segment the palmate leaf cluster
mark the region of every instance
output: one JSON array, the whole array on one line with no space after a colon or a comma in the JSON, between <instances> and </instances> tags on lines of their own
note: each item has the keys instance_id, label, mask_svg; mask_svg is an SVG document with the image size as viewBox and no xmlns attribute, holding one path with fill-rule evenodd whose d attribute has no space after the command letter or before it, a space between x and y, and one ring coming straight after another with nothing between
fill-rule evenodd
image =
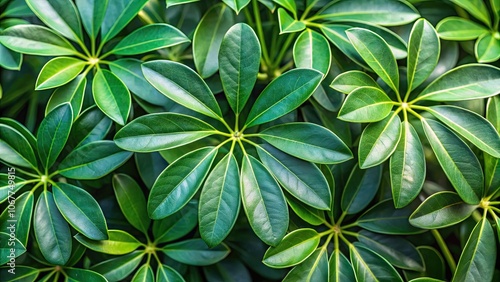
<instances>
[{"instance_id":1,"label":"palmate leaf cluster","mask_svg":"<svg viewBox=\"0 0 500 282\"><path fill-rule=\"evenodd\" d=\"M447 1L403 0L105 0L0 0L0 281L436 281L498 281L500 277L496 259L500 234L500 69L499 0L451 0Z\"/></svg>"}]
</instances>

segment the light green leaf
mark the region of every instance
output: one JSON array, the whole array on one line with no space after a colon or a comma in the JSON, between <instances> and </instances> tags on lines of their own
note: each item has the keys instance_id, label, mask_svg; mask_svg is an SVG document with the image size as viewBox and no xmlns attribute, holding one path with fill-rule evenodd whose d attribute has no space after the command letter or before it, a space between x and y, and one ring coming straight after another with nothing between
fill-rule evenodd
<instances>
[{"instance_id":1,"label":"light green leaf","mask_svg":"<svg viewBox=\"0 0 500 282\"><path fill-rule=\"evenodd\" d=\"M286 10L282 8L278 8L278 17L280 30L280 34L290 33L294 33L305 29L306 28L306 24L305 23L301 21L297 21L297 20L290 16Z\"/></svg>"},{"instance_id":2,"label":"light green leaf","mask_svg":"<svg viewBox=\"0 0 500 282\"><path fill-rule=\"evenodd\" d=\"M476 42L475 47L475 55L479 63L486 63L493 62L497 61L500 57L500 39L494 36L496 35L490 33L486 33L481 36Z\"/></svg>"},{"instance_id":3,"label":"light green leaf","mask_svg":"<svg viewBox=\"0 0 500 282\"><path fill-rule=\"evenodd\" d=\"M52 193L48 191L43 191L38 200L35 208L33 222L33 226L35 237L43 257L50 263L56 265L64 265L68 260L71 254L72 242L70 230L66 221L60 213L54 201Z\"/></svg>"},{"instance_id":4,"label":"light green leaf","mask_svg":"<svg viewBox=\"0 0 500 282\"><path fill-rule=\"evenodd\" d=\"M468 218L477 207L477 205L471 205L464 203L458 194L448 191L443 191L434 194L427 198L412 214L409 219L411 224L418 227L428 229L436 229L454 225Z\"/></svg>"},{"instance_id":5,"label":"light green leaf","mask_svg":"<svg viewBox=\"0 0 500 282\"><path fill-rule=\"evenodd\" d=\"M233 24L234 20L232 11L226 5L218 4L209 9L200 21L193 35L193 58L197 71L203 78L207 78L216 73L219 68L218 55L223 37Z\"/></svg>"},{"instance_id":6,"label":"light green leaf","mask_svg":"<svg viewBox=\"0 0 500 282\"><path fill-rule=\"evenodd\" d=\"M43 90L57 87L66 84L74 79L83 70L87 63L79 59L72 58L68 57L58 57L53 59L46 63L40 72L35 85L35 90Z\"/></svg>"},{"instance_id":7,"label":"light green leaf","mask_svg":"<svg viewBox=\"0 0 500 282\"><path fill-rule=\"evenodd\" d=\"M349 246L350 255L351 261L357 281L379 281L390 282L403 281L398 273L391 264L388 263L385 259L375 252L357 242Z\"/></svg>"},{"instance_id":8,"label":"light green leaf","mask_svg":"<svg viewBox=\"0 0 500 282\"><path fill-rule=\"evenodd\" d=\"M95 40L99 31L101 25L104 19L108 4L108 0L76 0L75 2L82 20L83 26L88 34L92 40Z\"/></svg>"},{"instance_id":9,"label":"light green leaf","mask_svg":"<svg viewBox=\"0 0 500 282\"><path fill-rule=\"evenodd\" d=\"M276 119L294 110L308 99L319 85L323 76L319 71L308 69L293 69L283 74L274 80L264 89L255 102L249 113L244 127L250 127L268 122Z\"/></svg>"},{"instance_id":10,"label":"light green leaf","mask_svg":"<svg viewBox=\"0 0 500 282\"><path fill-rule=\"evenodd\" d=\"M250 26L241 23L233 26L227 33L222 41L219 54L219 60L220 76L225 95L234 113L239 114L242 110L251 94L255 84L259 70L260 64L261 48L257 36Z\"/></svg>"},{"instance_id":11,"label":"light green leaf","mask_svg":"<svg viewBox=\"0 0 500 282\"><path fill-rule=\"evenodd\" d=\"M314 229L304 228L295 230L285 236L281 242L275 247L270 247L266 252L263 258L263 263L274 268L283 268L297 265L305 260L315 251L318 246L320 241L320 237Z\"/></svg>"},{"instance_id":12,"label":"light green leaf","mask_svg":"<svg viewBox=\"0 0 500 282\"><path fill-rule=\"evenodd\" d=\"M101 27L101 44L105 43L117 35L136 15L144 6L149 0L113 0L108 3L106 11Z\"/></svg>"},{"instance_id":13,"label":"light green leaf","mask_svg":"<svg viewBox=\"0 0 500 282\"><path fill-rule=\"evenodd\" d=\"M438 32L440 38L447 40L462 41L469 40L473 40L488 32L487 28L470 20L459 17L447 17L439 22L436 27L436 31Z\"/></svg>"},{"instance_id":14,"label":"light green leaf","mask_svg":"<svg viewBox=\"0 0 500 282\"><path fill-rule=\"evenodd\" d=\"M272 0L276 3L289 11L296 17L297 15L297 9L296 4L294 0Z\"/></svg>"},{"instance_id":15,"label":"light green leaf","mask_svg":"<svg viewBox=\"0 0 500 282\"><path fill-rule=\"evenodd\" d=\"M491 20L489 12L487 7L483 1L484 0L449 0L453 3L464 9L477 19L484 23L488 26L491 26Z\"/></svg>"},{"instance_id":16,"label":"light green leaf","mask_svg":"<svg viewBox=\"0 0 500 282\"><path fill-rule=\"evenodd\" d=\"M162 250L167 256L179 262L190 265L200 266L204 266L216 263L222 260L230 253L230 249L223 243L212 248L209 248L207 244L201 239L191 239L171 244L165 246Z\"/></svg>"},{"instance_id":17,"label":"light green leaf","mask_svg":"<svg viewBox=\"0 0 500 282\"><path fill-rule=\"evenodd\" d=\"M223 2L238 14L244 8L250 3L250 0L223 0Z\"/></svg>"},{"instance_id":18,"label":"light green leaf","mask_svg":"<svg viewBox=\"0 0 500 282\"><path fill-rule=\"evenodd\" d=\"M379 121L387 117L390 113L393 107L394 103L387 95L387 94L377 87L365 86L354 89L350 94L349 94L339 112L338 118L345 121L362 123L365 122L374 122Z\"/></svg>"},{"instance_id":19,"label":"light green leaf","mask_svg":"<svg viewBox=\"0 0 500 282\"><path fill-rule=\"evenodd\" d=\"M330 164L339 163L351 159L352 155L351 151L339 137L329 130L316 124L308 123L300 123L288 123L274 126L262 131L258 136L282 151L298 158L315 163Z\"/></svg>"},{"instance_id":20,"label":"light green leaf","mask_svg":"<svg viewBox=\"0 0 500 282\"><path fill-rule=\"evenodd\" d=\"M296 266L287 274L283 280L283 282L291 282L300 281L305 282L328 281L329 276L328 261L327 252L326 248L319 248L302 263Z\"/></svg>"},{"instance_id":21,"label":"light green leaf","mask_svg":"<svg viewBox=\"0 0 500 282\"><path fill-rule=\"evenodd\" d=\"M150 24L135 30L120 41L110 52L119 55L135 55L173 46L190 41L179 29L167 24Z\"/></svg>"},{"instance_id":22,"label":"light green leaf","mask_svg":"<svg viewBox=\"0 0 500 282\"><path fill-rule=\"evenodd\" d=\"M446 175L462 199L469 204L478 204L483 195L484 189L484 180L481 166L477 158L468 146L452 132L439 122L432 120L422 119L424 131L438 160Z\"/></svg>"},{"instance_id":23,"label":"light green leaf","mask_svg":"<svg viewBox=\"0 0 500 282\"><path fill-rule=\"evenodd\" d=\"M358 88L365 87L380 88L380 87L371 76L364 72L356 70L351 70L353 71L348 71L343 73L339 75L334 79L330 85L331 88L345 94L349 94Z\"/></svg>"},{"instance_id":24,"label":"light green leaf","mask_svg":"<svg viewBox=\"0 0 500 282\"><path fill-rule=\"evenodd\" d=\"M356 165L351 172L343 190L341 201L341 209L348 214L353 214L358 213L368 206L368 204L372 201L378 190L382 176L382 167L378 166L367 169L361 169Z\"/></svg>"},{"instance_id":25,"label":"light green leaf","mask_svg":"<svg viewBox=\"0 0 500 282\"><path fill-rule=\"evenodd\" d=\"M152 269L150 265L149 264L145 264L140 267L132 278L131 282L143 282L154 281L154 274Z\"/></svg>"},{"instance_id":26,"label":"light green leaf","mask_svg":"<svg viewBox=\"0 0 500 282\"><path fill-rule=\"evenodd\" d=\"M122 212L130 224L144 233L147 234L150 223L151 222L147 214L146 199L140 187L134 179L126 174L120 174L115 174L112 181L114 192L119 205Z\"/></svg>"},{"instance_id":27,"label":"light green leaf","mask_svg":"<svg viewBox=\"0 0 500 282\"><path fill-rule=\"evenodd\" d=\"M152 61L143 64L142 68L145 78L159 91L174 101L192 110L213 118L218 119L222 119L222 113L212 92L202 78L191 69L183 64L169 61Z\"/></svg>"},{"instance_id":28,"label":"light green leaf","mask_svg":"<svg viewBox=\"0 0 500 282\"><path fill-rule=\"evenodd\" d=\"M329 282L342 282L346 281L348 282L352 282L356 281L352 266L350 262L340 250L336 249L332 252L330 257L329 264Z\"/></svg>"},{"instance_id":29,"label":"light green leaf","mask_svg":"<svg viewBox=\"0 0 500 282\"><path fill-rule=\"evenodd\" d=\"M129 91L125 85L118 77L108 70L99 69L94 78L92 85L92 92L96 105L109 117L120 125L124 125L128 118L131 107L131 99Z\"/></svg>"},{"instance_id":30,"label":"light green leaf","mask_svg":"<svg viewBox=\"0 0 500 282\"><path fill-rule=\"evenodd\" d=\"M153 219L160 219L175 213L188 203L191 198L195 195L206 177L214 160L218 150L212 147L205 147L191 152L183 156L172 163L160 174L152 188L149 196L147 209L149 216Z\"/></svg>"},{"instance_id":31,"label":"light green leaf","mask_svg":"<svg viewBox=\"0 0 500 282\"><path fill-rule=\"evenodd\" d=\"M295 42L293 49L293 56L296 67L301 68L308 68L318 70L325 76L327 75L330 68L331 52L330 45L327 39L319 33L310 29L307 29L301 33Z\"/></svg>"},{"instance_id":32,"label":"light green leaf","mask_svg":"<svg viewBox=\"0 0 500 282\"><path fill-rule=\"evenodd\" d=\"M108 254L113 255L121 255L130 253L137 249L142 244L135 237L128 233L124 231L120 230L108 230L108 234L109 238L106 240L101 240L97 241L89 239L81 234L74 236L77 241L88 248L94 251Z\"/></svg>"},{"instance_id":33,"label":"light green leaf","mask_svg":"<svg viewBox=\"0 0 500 282\"><path fill-rule=\"evenodd\" d=\"M83 74L81 74L75 79L68 83L56 89L51 96L47 104L45 112L46 116L57 107L65 103L70 103L73 111L73 121L75 121L79 115L83 105L84 95L86 87L87 80Z\"/></svg>"},{"instance_id":34,"label":"light green leaf","mask_svg":"<svg viewBox=\"0 0 500 282\"><path fill-rule=\"evenodd\" d=\"M288 228L288 211L283 193L280 188L279 185L269 172L258 160L251 156L245 155L242 162L240 183L243 206L251 227L259 238L268 245L275 246L282 240Z\"/></svg>"}]
</instances>

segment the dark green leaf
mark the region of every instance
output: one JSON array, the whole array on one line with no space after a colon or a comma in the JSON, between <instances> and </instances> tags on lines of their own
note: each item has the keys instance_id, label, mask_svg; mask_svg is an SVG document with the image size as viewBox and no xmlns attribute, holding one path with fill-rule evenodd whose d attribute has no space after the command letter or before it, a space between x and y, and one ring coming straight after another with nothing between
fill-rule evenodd
<instances>
[{"instance_id":1,"label":"dark green leaf","mask_svg":"<svg viewBox=\"0 0 500 282\"><path fill-rule=\"evenodd\" d=\"M370 68L366 64L363 59L358 52L351 43L346 33L347 30L352 28L352 25L338 24L330 24L328 25L322 25L321 29L326 38L333 43L336 47L350 59L356 63L364 68Z\"/></svg>"},{"instance_id":2,"label":"dark green leaf","mask_svg":"<svg viewBox=\"0 0 500 282\"><path fill-rule=\"evenodd\" d=\"M22 55L18 53L8 49L0 43L0 66L6 69L13 70L19 70L21 67L22 59Z\"/></svg>"},{"instance_id":3,"label":"dark green leaf","mask_svg":"<svg viewBox=\"0 0 500 282\"><path fill-rule=\"evenodd\" d=\"M13 195L12 194L17 192L20 189L27 183L24 179L20 178L15 175L15 168L11 168L7 171L11 173L0 173L0 203L1 203L8 199L10 194L11 197Z\"/></svg>"},{"instance_id":4,"label":"dark green leaf","mask_svg":"<svg viewBox=\"0 0 500 282\"><path fill-rule=\"evenodd\" d=\"M325 221L325 216L323 210L316 209L310 206L305 204L301 201L292 196L285 195L287 201L290 207L301 219L310 224L316 226L323 224Z\"/></svg>"},{"instance_id":5,"label":"dark green leaf","mask_svg":"<svg viewBox=\"0 0 500 282\"><path fill-rule=\"evenodd\" d=\"M0 264L4 265L7 263L11 263L11 258L13 261L14 269L15 271L15 259L21 255L26 252L26 249L19 240L15 238L11 238L11 233L8 228L6 231L10 233L0 232ZM15 230L14 235L15 237Z\"/></svg>"},{"instance_id":6,"label":"dark green leaf","mask_svg":"<svg viewBox=\"0 0 500 282\"><path fill-rule=\"evenodd\" d=\"M90 269L101 274L109 281L122 281L135 270L142 260L144 253L141 251L137 251L123 256L119 256L99 263L94 266Z\"/></svg>"},{"instance_id":7,"label":"dark green leaf","mask_svg":"<svg viewBox=\"0 0 500 282\"><path fill-rule=\"evenodd\" d=\"M130 94L126 86L118 77L108 70L99 69L94 78L92 85L92 92L96 105L109 117L120 125L124 125L128 118L131 107L131 99Z\"/></svg>"},{"instance_id":8,"label":"dark green leaf","mask_svg":"<svg viewBox=\"0 0 500 282\"><path fill-rule=\"evenodd\" d=\"M75 281L97 282L106 282L107 280L105 277L98 273L90 270L85 269L73 268L64 268L64 272L67 276L69 278L74 280Z\"/></svg>"},{"instance_id":9,"label":"dark green leaf","mask_svg":"<svg viewBox=\"0 0 500 282\"><path fill-rule=\"evenodd\" d=\"M105 14L107 9L108 0L76 0L76 5L78 9L83 25L83 26L92 40L95 40L99 31L101 25L104 19Z\"/></svg>"},{"instance_id":10,"label":"dark green leaf","mask_svg":"<svg viewBox=\"0 0 500 282\"><path fill-rule=\"evenodd\" d=\"M283 239L276 247L270 247L266 252L263 258L263 263L274 268L283 268L297 265L305 260L315 251L318 246L320 241L320 237L316 231L308 228L298 229L288 234Z\"/></svg>"},{"instance_id":11,"label":"dark green leaf","mask_svg":"<svg viewBox=\"0 0 500 282\"><path fill-rule=\"evenodd\" d=\"M165 254L169 257L179 262L190 265L200 266L204 266L216 263L225 258L229 254L230 250L227 246L223 243L213 248L209 248L207 244L201 239L192 239L170 244L166 246L162 249Z\"/></svg>"},{"instance_id":12,"label":"dark green leaf","mask_svg":"<svg viewBox=\"0 0 500 282\"><path fill-rule=\"evenodd\" d=\"M143 7L149 0L113 0L108 3L106 11L101 27L101 44L103 44L111 39L117 35L136 15Z\"/></svg>"},{"instance_id":13,"label":"dark green leaf","mask_svg":"<svg viewBox=\"0 0 500 282\"><path fill-rule=\"evenodd\" d=\"M0 159L8 163L22 167L35 168L37 167L37 162L35 154L34 149L28 140L17 130L10 126L4 124L0 124Z\"/></svg>"},{"instance_id":14,"label":"dark green leaf","mask_svg":"<svg viewBox=\"0 0 500 282\"><path fill-rule=\"evenodd\" d=\"M10 278L9 282L32 282L37 281L37 278L40 273L40 270L31 267L19 265L16 265L15 269L15 273L13 276L12 272L8 271L12 268L0 268L0 277L10 277Z\"/></svg>"},{"instance_id":15,"label":"dark green leaf","mask_svg":"<svg viewBox=\"0 0 500 282\"><path fill-rule=\"evenodd\" d=\"M345 121L362 123L363 122L374 122L382 120L389 115L393 107L394 103L387 95L387 94L377 87L365 86L354 89L349 95L348 95L341 109L340 109L338 118Z\"/></svg>"},{"instance_id":16,"label":"dark green leaf","mask_svg":"<svg viewBox=\"0 0 500 282\"><path fill-rule=\"evenodd\" d=\"M495 158L487 154L484 155L485 163L484 168L485 172L486 186L488 189L487 195L490 195L500 188L500 158ZM497 131L500 132L500 97L497 96L490 98L487 104L487 110L486 114L487 120L491 122Z\"/></svg>"},{"instance_id":17,"label":"dark green leaf","mask_svg":"<svg viewBox=\"0 0 500 282\"><path fill-rule=\"evenodd\" d=\"M109 239L105 240L101 240L97 241L89 239L85 237L78 233L75 237L81 244L94 251L114 255L121 255L130 253L137 249L142 244L135 237L128 233L124 231L120 230L108 230Z\"/></svg>"},{"instance_id":18,"label":"dark green leaf","mask_svg":"<svg viewBox=\"0 0 500 282\"><path fill-rule=\"evenodd\" d=\"M159 264L157 270L156 277L156 281L159 282L183 282L185 281L183 277L174 269L166 265L162 264Z\"/></svg>"},{"instance_id":19,"label":"dark green leaf","mask_svg":"<svg viewBox=\"0 0 500 282\"><path fill-rule=\"evenodd\" d=\"M184 236L192 230L194 229L198 222L198 201L191 201L179 211L163 219L154 221L152 230L156 243L163 243L176 240Z\"/></svg>"},{"instance_id":20,"label":"dark green leaf","mask_svg":"<svg viewBox=\"0 0 500 282\"><path fill-rule=\"evenodd\" d=\"M106 136L110 129L112 122L106 115L95 106L93 106L85 110L77 119L73 124L71 132L67 142L67 146L73 149L84 145L94 141L102 140Z\"/></svg>"},{"instance_id":21,"label":"dark green leaf","mask_svg":"<svg viewBox=\"0 0 500 282\"><path fill-rule=\"evenodd\" d=\"M13 222L15 225L15 237L23 246L27 246L32 218L32 214L34 203L34 194L28 191L18 196L16 195L15 199L12 197L8 199L8 206L4 210L0 216L0 230L5 230L9 231L9 228Z\"/></svg>"},{"instance_id":22,"label":"dark green leaf","mask_svg":"<svg viewBox=\"0 0 500 282\"><path fill-rule=\"evenodd\" d=\"M355 166L350 175L344 188L341 200L341 209L348 214L353 214L358 213L368 206L368 204L372 201L378 190L382 176L382 166L378 166L367 169L361 169L357 166Z\"/></svg>"},{"instance_id":23,"label":"dark green leaf","mask_svg":"<svg viewBox=\"0 0 500 282\"><path fill-rule=\"evenodd\" d=\"M329 274L327 252L326 248L319 248L302 263L299 265L294 267L286 276L283 280L283 282L291 282L300 281L305 282L328 281Z\"/></svg>"},{"instance_id":24,"label":"dark green leaf","mask_svg":"<svg viewBox=\"0 0 500 282\"><path fill-rule=\"evenodd\" d=\"M403 281L397 271L385 259L375 252L365 247L363 244L356 243L349 246L351 261L356 277L357 281L394 281Z\"/></svg>"},{"instance_id":25,"label":"dark green leaf","mask_svg":"<svg viewBox=\"0 0 500 282\"><path fill-rule=\"evenodd\" d=\"M350 262L340 250L337 249L332 252L329 262L329 282L352 282L356 281L352 266Z\"/></svg>"},{"instance_id":26,"label":"dark green leaf","mask_svg":"<svg viewBox=\"0 0 500 282\"><path fill-rule=\"evenodd\" d=\"M147 234L150 223L150 220L148 216L146 203L146 199L140 187L134 179L125 174L115 174L112 181L115 194L119 205L122 212L132 226L146 234Z\"/></svg>"}]
</instances>

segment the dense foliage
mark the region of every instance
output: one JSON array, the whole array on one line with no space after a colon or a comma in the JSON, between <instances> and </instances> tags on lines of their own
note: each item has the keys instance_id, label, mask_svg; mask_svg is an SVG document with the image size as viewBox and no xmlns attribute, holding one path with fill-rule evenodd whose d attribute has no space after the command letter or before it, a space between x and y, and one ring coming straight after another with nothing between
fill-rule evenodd
<instances>
[{"instance_id":1,"label":"dense foliage","mask_svg":"<svg viewBox=\"0 0 500 282\"><path fill-rule=\"evenodd\" d=\"M499 281L500 271L496 258L500 233L500 59L500 0L165 0L0 0L0 281L343 281Z\"/></svg>"}]
</instances>

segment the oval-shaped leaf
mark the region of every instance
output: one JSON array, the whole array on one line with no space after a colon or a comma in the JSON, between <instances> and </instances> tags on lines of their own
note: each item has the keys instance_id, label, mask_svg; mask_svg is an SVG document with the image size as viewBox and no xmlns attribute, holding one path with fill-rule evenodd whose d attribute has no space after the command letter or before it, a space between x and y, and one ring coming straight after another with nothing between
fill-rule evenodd
<instances>
[{"instance_id":1,"label":"oval-shaped leaf","mask_svg":"<svg viewBox=\"0 0 500 282\"><path fill-rule=\"evenodd\" d=\"M216 263L222 260L229 254L230 250L224 243L220 244L213 248L209 248L207 244L201 239L192 239L170 244L165 246L162 250L167 256L179 262L190 265L200 266L204 266Z\"/></svg>"},{"instance_id":2,"label":"oval-shaped leaf","mask_svg":"<svg viewBox=\"0 0 500 282\"><path fill-rule=\"evenodd\" d=\"M147 234L150 223L151 222L148 216L147 212L146 199L140 187L133 178L125 174L114 174L112 182L114 191L119 205L122 212L125 216L129 223L137 229Z\"/></svg>"},{"instance_id":3,"label":"oval-shaped leaf","mask_svg":"<svg viewBox=\"0 0 500 282\"><path fill-rule=\"evenodd\" d=\"M307 29L301 33L295 42L293 49L293 56L296 67L301 68L308 68L320 71L323 75L327 75L330 68L331 56L331 51L329 42L324 36L317 32L310 29Z\"/></svg>"},{"instance_id":4,"label":"oval-shaped leaf","mask_svg":"<svg viewBox=\"0 0 500 282\"><path fill-rule=\"evenodd\" d=\"M173 241L182 237L190 232L197 225L198 221L198 202L193 200L177 212L163 219L154 221L152 230L156 243L163 243Z\"/></svg>"},{"instance_id":5,"label":"oval-shaped leaf","mask_svg":"<svg viewBox=\"0 0 500 282\"><path fill-rule=\"evenodd\" d=\"M69 137L67 143L67 148L74 149L94 141L98 141L103 139L108 133L110 129L113 122L103 113L96 106L92 106L85 110L77 119L74 123Z\"/></svg>"},{"instance_id":6,"label":"oval-shaped leaf","mask_svg":"<svg viewBox=\"0 0 500 282\"><path fill-rule=\"evenodd\" d=\"M378 166L367 169L361 169L357 166L355 166L350 174L344 189L341 200L341 209L348 214L354 214L359 212L365 208L372 201L378 190L381 181L382 173L382 167Z\"/></svg>"},{"instance_id":7,"label":"oval-shaped leaf","mask_svg":"<svg viewBox=\"0 0 500 282\"><path fill-rule=\"evenodd\" d=\"M142 244L135 237L128 233L124 231L120 230L108 230L109 239L105 240L101 240L97 241L89 239L81 234L74 236L76 240L88 248L94 251L114 255L121 255L130 253L137 249Z\"/></svg>"},{"instance_id":8,"label":"oval-shaped leaf","mask_svg":"<svg viewBox=\"0 0 500 282\"><path fill-rule=\"evenodd\" d=\"M483 1L479 0L470 0L466 1L458 0L449 0L453 3L457 5L465 10L475 17L477 19L481 21L488 26L491 26L491 22L490 15L488 9L486 5Z\"/></svg>"},{"instance_id":9,"label":"oval-shaped leaf","mask_svg":"<svg viewBox=\"0 0 500 282\"><path fill-rule=\"evenodd\" d=\"M107 8L108 0L75 0L76 5L78 9L82 22L83 26L90 37L93 41L96 38L105 15Z\"/></svg>"},{"instance_id":10,"label":"oval-shaped leaf","mask_svg":"<svg viewBox=\"0 0 500 282\"><path fill-rule=\"evenodd\" d=\"M15 237L23 246L27 246L30 230L31 225L33 208L34 204L34 195L31 191L27 191L20 195L15 198L11 195L11 197L7 199L8 206L4 210L0 216L0 230L12 231L12 227L13 221L15 226Z\"/></svg>"},{"instance_id":11,"label":"oval-shaped leaf","mask_svg":"<svg viewBox=\"0 0 500 282\"><path fill-rule=\"evenodd\" d=\"M461 41L466 40L473 40L486 33L488 33L488 29L485 27L477 23L470 20L459 17L447 17L439 22L436 27L437 31L441 39Z\"/></svg>"},{"instance_id":12,"label":"oval-shaped leaf","mask_svg":"<svg viewBox=\"0 0 500 282\"><path fill-rule=\"evenodd\" d=\"M132 278L131 282L141 282L154 281L154 274L152 269L150 265L149 264L145 264L140 267Z\"/></svg>"},{"instance_id":13,"label":"oval-shaped leaf","mask_svg":"<svg viewBox=\"0 0 500 282\"><path fill-rule=\"evenodd\" d=\"M486 63L493 62L497 61L500 57L500 39L496 38L494 34L488 33L483 35L476 41L475 50L475 55L479 63Z\"/></svg>"},{"instance_id":14,"label":"oval-shaped leaf","mask_svg":"<svg viewBox=\"0 0 500 282\"><path fill-rule=\"evenodd\" d=\"M12 268L0 268L0 276L3 277L7 277L11 276L9 281L12 282L32 282L37 281L37 278L40 273L40 270L31 267L19 265L16 265L15 269L15 273L13 276L12 272L8 272Z\"/></svg>"},{"instance_id":15,"label":"oval-shaped leaf","mask_svg":"<svg viewBox=\"0 0 500 282\"><path fill-rule=\"evenodd\" d=\"M162 264L160 264L157 269L156 276L156 281L159 282L183 282L185 281L183 277L174 269L166 265Z\"/></svg>"},{"instance_id":16,"label":"oval-shaped leaf","mask_svg":"<svg viewBox=\"0 0 500 282\"><path fill-rule=\"evenodd\" d=\"M15 230L12 238L9 231L10 230L5 230L9 233L0 232L0 255L1 255L0 259L0 263L3 265L8 264L9 268L15 271L15 262L16 258L20 256L26 252L26 248L22 244L15 236ZM9 265L14 265L13 268ZM12 258L13 262L10 262ZM8 274L11 275L13 274ZM7 280L10 281L12 280Z\"/></svg>"},{"instance_id":17,"label":"oval-shaped leaf","mask_svg":"<svg viewBox=\"0 0 500 282\"><path fill-rule=\"evenodd\" d=\"M113 0L108 3L106 11L101 27L101 44L105 43L117 35L136 15L144 6L149 0Z\"/></svg>"},{"instance_id":18,"label":"oval-shaped leaf","mask_svg":"<svg viewBox=\"0 0 500 282\"><path fill-rule=\"evenodd\" d=\"M223 0L224 3L236 12L236 14L239 14L240 11L250 3L250 0Z\"/></svg>"},{"instance_id":19,"label":"oval-shaped leaf","mask_svg":"<svg viewBox=\"0 0 500 282\"><path fill-rule=\"evenodd\" d=\"M326 248L319 248L302 263L294 267L285 277L282 281L285 282L303 281L304 282L328 281L328 273L329 271L328 266L328 261L327 252Z\"/></svg>"},{"instance_id":20,"label":"oval-shaped leaf","mask_svg":"<svg viewBox=\"0 0 500 282\"><path fill-rule=\"evenodd\" d=\"M49 100L45 112L45 116L60 105L66 103L70 103L73 111L73 121L75 121L80 114L83 104L85 90L86 88L87 80L83 74L81 74L75 79L68 83L56 89L51 96Z\"/></svg>"},{"instance_id":21,"label":"oval-shaped leaf","mask_svg":"<svg viewBox=\"0 0 500 282\"><path fill-rule=\"evenodd\" d=\"M386 261L385 259L375 252L367 248L363 244L355 243L349 246L351 261L356 277L358 281L395 281L402 282L403 280L393 266Z\"/></svg>"},{"instance_id":22,"label":"oval-shaped leaf","mask_svg":"<svg viewBox=\"0 0 500 282\"><path fill-rule=\"evenodd\" d=\"M106 115L119 124L124 125L128 118L131 107L131 99L129 91L126 86L118 77L108 70L99 69L94 78L92 85L92 92L96 104Z\"/></svg>"},{"instance_id":23,"label":"oval-shaped leaf","mask_svg":"<svg viewBox=\"0 0 500 282\"><path fill-rule=\"evenodd\" d=\"M108 281L105 277L98 273L87 269L71 268L65 267L64 270L65 273L69 279L73 279L75 281L80 281L85 280L83 281L100 282L104 282Z\"/></svg>"},{"instance_id":24,"label":"oval-shaped leaf","mask_svg":"<svg viewBox=\"0 0 500 282\"><path fill-rule=\"evenodd\" d=\"M122 281L134 271L141 262L145 253L141 251L137 251L125 255L116 257L99 263L93 266L92 270L101 274L109 281Z\"/></svg>"},{"instance_id":25,"label":"oval-shaped leaf","mask_svg":"<svg viewBox=\"0 0 500 282\"><path fill-rule=\"evenodd\" d=\"M329 264L330 271L329 276L329 282L356 281L352 266L350 262L340 250L336 249L332 253L330 257Z\"/></svg>"},{"instance_id":26,"label":"oval-shaped leaf","mask_svg":"<svg viewBox=\"0 0 500 282\"><path fill-rule=\"evenodd\" d=\"M24 179L20 178L15 175L15 167L14 169L13 167L8 169L8 173L0 173L0 204L9 198L9 195L11 199L13 195L14 194L26 184L26 182Z\"/></svg>"},{"instance_id":27,"label":"oval-shaped leaf","mask_svg":"<svg viewBox=\"0 0 500 282\"><path fill-rule=\"evenodd\" d=\"M280 34L290 33L294 33L305 29L306 28L306 24L302 21L298 21L291 16L290 16L286 10L282 8L278 8L278 18L280 30Z\"/></svg>"},{"instance_id":28,"label":"oval-shaped leaf","mask_svg":"<svg viewBox=\"0 0 500 282\"><path fill-rule=\"evenodd\" d=\"M57 87L65 84L73 80L84 68L87 63L79 59L68 57L58 57L53 59L46 63L40 72L36 82L36 86L35 90L43 90Z\"/></svg>"},{"instance_id":29,"label":"oval-shaped leaf","mask_svg":"<svg viewBox=\"0 0 500 282\"><path fill-rule=\"evenodd\" d=\"M387 94L377 87L364 86L364 87L357 88L348 95L339 112L338 118L345 121L362 123L367 122L374 122L382 120L389 115L393 107L394 103L387 95Z\"/></svg>"},{"instance_id":30,"label":"oval-shaped leaf","mask_svg":"<svg viewBox=\"0 0 500 282\"><path fill-rule=\"evenodd\" d=\"M319 244L321 238L315 230L307 228L295 230L284 237L282 241L275 247L270 247L266 252L263 259L263 263L274 268L282 268L297 265L305 260L315 251Z\"/></svg>"},{"instance_id":31,"label":"oval-shaped leaf","mask_svg":"<svg viewBox=\"0 0 500 282\"><path fill-rule=\"evenodd\" d=\"M37 160L34 151L34 149L30 143L19 131L8 125L4 124L0 124L0 159L8 163L19 166L24 167L33 168L37 169Z\"/></svg>"},{"instance_id":32,"label":"oval-shaped leaf","mask_svg":"<svg viewBox=\"0 0 500 282\"><path fill-rule=\"evenodd\" d=\"M348 94L352 92L356 89L360 87L365 87L367 86L375 88L380 88L380 87L371 76L364 72L356 70L351 70L353 71L348 71L341 74L337 76L329 86L334 89L345 94Z\"/></svg>"},{"instance_id":33,"label":"oval-shaped leaf","mask_svg":"<svg viewBox=\"0 0 500 282\"><path fill-rule=\"evenodd\" d=\"M13 70L18 70L21 68L22 60L22 55L7 48L1 44L0 45L0 66L6 69ZM1 96L1 90L0 92L0 98Z\"/></svg>"}]
</instances>

